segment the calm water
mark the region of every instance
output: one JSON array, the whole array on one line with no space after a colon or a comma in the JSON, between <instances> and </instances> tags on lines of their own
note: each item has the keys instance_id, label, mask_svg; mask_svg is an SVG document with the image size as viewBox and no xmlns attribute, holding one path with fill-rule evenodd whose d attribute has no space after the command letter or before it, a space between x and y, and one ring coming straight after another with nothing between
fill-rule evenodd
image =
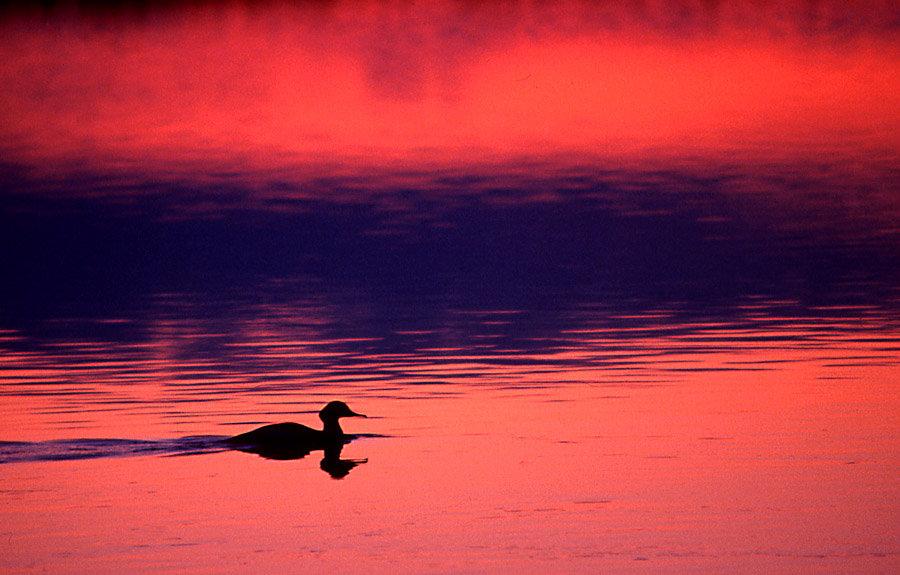
<instances>
[{"instance_id":1,"label":"calm water","mask_svg":"<svg viewBox=\"0 0 900 575\"><path fill-rule=\"evenodd\" d=\"M41 2L0 9L0 574L242 573L441 574L900 574L900 570L900 120L900 38L896 2L789 1L519 2ZM223 439L281 420L318 425L317 411L336 398L369 417L343 422L355 439L335 458L316 451L300 459L276 460L227 449Z\"/></svg>"},{"instance_id":2,"label":"calm water","mask_svg":"<svg viewBox=\"0 0 900 575\"><path fill-rule=\"evenodd\" d=\"M447 298L366 301L357 293L331 293L315 282L270 282L213 297L191 293L149 295L126 316L50 318L3 331L0 382L4 418L0 460L0 567L4 572L355 573L688 573L893 573L900 567L895 527L900 519L900 393L900 317L888 304L816 306L752 295L727 307L669 304L598 293L560 308L480 308ZM212 447L206 441L283 419L318 425L317 409L338 397L370 418L344 420L345 431L362 435L343 449L344 459L365 460L337 481L320 469L321 451L298 460L278 461Z\"/></svg>"}]
</instances>

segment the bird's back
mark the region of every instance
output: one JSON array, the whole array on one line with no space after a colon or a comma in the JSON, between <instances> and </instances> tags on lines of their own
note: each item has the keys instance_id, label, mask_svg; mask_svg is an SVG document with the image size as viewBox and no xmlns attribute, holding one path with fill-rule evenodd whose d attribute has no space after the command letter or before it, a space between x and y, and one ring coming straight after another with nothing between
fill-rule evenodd
<instances>
[{"instance_id":1,"label":"bird's back","mask_svg":"<svg viewBox=\"0 0 900 575\"><path fill-rule=\"evenodd\" d=\"M322 441L322 432L297 423L287 422L285 423L273 424L264 426L249 432L232 437L228 442L236 445L257 446L269 445L273 446L282 445L286 446L308 444L311 448Z\"/></svg>"}]
</instances>

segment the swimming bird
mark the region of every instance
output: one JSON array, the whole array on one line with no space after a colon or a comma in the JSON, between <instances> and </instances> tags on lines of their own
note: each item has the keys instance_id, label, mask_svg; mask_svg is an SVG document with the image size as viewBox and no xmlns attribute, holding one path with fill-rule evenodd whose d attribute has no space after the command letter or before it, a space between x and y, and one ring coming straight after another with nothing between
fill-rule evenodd
<instances>
[{"instance_id":1,"label":"swimming bird","mask_svg":"<svg viewBox=\"0 0 900 575\"><path fill-rule=\"evenodd\" d=\"M258 454L268 459L299 459L315 450L323 450L329 460L339 455L343 445L353 438L344 434L339 424L339 419L346 417L366 417L365 415L354 412L342 401L332 401L319 412L319 417L323 423L323 430L318 430L299 424L290 422L267 425L246 433L226 439L225 443L237 450Z\"/></svg>"}]
</instances>

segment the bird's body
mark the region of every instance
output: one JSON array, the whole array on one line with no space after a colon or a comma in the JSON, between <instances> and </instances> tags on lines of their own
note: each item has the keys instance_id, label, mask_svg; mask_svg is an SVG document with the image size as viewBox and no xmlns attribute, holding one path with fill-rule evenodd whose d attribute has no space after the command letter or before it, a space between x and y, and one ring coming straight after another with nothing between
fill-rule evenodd
<instances>
[{"instance_id":1,"label":"bird's body","mask_svg":"<svg viewBox=\"0 0 900 575\"><path fill-rule=\"evenodd\" d=\"M287 444L322 444L327 443L329 439L323 431L313 429L304 425L290 422L267 425L246 433L241 434L227 440L234 445Z\"/></svg>"}]
</instances>

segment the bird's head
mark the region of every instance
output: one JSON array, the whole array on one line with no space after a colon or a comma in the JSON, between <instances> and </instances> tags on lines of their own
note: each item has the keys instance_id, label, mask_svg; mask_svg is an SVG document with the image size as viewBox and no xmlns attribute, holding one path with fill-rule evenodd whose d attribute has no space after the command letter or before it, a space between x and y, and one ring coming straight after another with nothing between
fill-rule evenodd
<instances>
[{"instance_id":1,"label":"bird's head","mask_svg":"<svg viewBox=\"0 0 900 575\"><path fill-rule=\"evenodd\" d=\"M326 423L330 421L336 421L341 418L346 417L368 417L364 415L354 412L342 401L333 401L328 404L320 411L319 416L323 423Z\"/></svg>"}]
</instances>

